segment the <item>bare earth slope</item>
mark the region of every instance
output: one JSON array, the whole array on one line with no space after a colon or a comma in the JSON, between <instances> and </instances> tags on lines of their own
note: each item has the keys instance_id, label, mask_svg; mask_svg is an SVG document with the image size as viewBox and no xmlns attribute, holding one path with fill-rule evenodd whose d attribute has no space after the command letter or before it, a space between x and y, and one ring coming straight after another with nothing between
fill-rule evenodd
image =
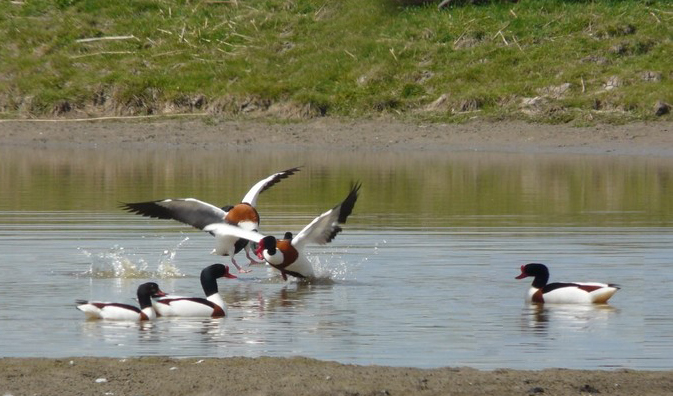
<instances>
[{"instance_id":1,"label":"bare earth slope","mask_svg":"<svg viewBox=\"0 0 673 396\"><path fill-rule=\"evenodd\" d=\"M71 121L0 121L0 141L5 145L67 146L71 145L129 147L183 146L193 148L267 148L271 145L289 149L395 150L496 151L522 152L607 153L638 155L670 155L673 151L673 122L640 123L622 125L602 125L586 127L576 127L565 125L539 125L520 122L502 122L496 123L477 121L464 124L413 124L390 120L344 121L326 118L300 123L273 124L256 121L217 121L185 118L181 119L160 119L149 122L141 120L127 121L112 120L77 122Z\"/></svg>"}]
</instances>

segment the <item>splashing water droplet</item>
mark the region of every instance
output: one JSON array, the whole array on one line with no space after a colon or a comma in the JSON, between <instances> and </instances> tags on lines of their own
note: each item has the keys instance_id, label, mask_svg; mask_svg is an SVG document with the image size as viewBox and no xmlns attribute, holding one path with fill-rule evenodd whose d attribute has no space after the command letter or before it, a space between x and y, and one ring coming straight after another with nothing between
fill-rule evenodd
<instances>
[{"instance_id":1,"label":"splashing water droplet","mask_svg":"<svg viewBox=\"0 0 673 396\"><path fill-rule=\"evenodd\" d=\"M116 245L104 252L94 254L85 250L80 248L80 252L91 261L90 269L79 275L88 276L92 278L122 278L126 279L141 278L175 278L184 276L174 261L176 255L181 245L185 243L189 238L184 238L172 249L164 251L158 261L157 270L152 272L149 268L149 265L146 259L140 257L121 246Z\"/></svg>"},{"instance_id":2,"label":"splashing water droplet","mask_svg":"<svg viewBox=\"0 0 673 396\"><path fill-rule=\"evenodd\" d=\"M333 252L328 256L315 256L310 259L313 265L315 276L319 281L341 281L352 280L354 277L353 272L361 263L357 263L347 262L342 255Z\"/></svg>"},{"instance_id":3,"label":"splashing water droplet","mask_svg":"<svg viewBox=\"0 0 673 396\"><path fill-rule=\"evenodd\" d=\"M159 264L157 270L157 276L162 279L180 277L185 276L180 271L174 261L177 254L182 245L188 241L190 237L186 237L179 241L173 249L164 251L160 259Z\"/></svg>"}]
</instances>

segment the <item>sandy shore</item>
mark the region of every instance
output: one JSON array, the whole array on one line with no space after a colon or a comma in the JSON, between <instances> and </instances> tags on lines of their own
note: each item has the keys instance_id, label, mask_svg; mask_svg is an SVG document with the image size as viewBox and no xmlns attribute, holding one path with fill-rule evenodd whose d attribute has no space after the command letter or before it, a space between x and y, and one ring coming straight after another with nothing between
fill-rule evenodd
<instances>
[{"instance_id":1,"label":"sandy shore","mask_svg":"<svg viewBox=\"0 0 673 396\"><path fill-rule=\"evenodd\" d=\"M0 395L210 395L220 394L243 395L572 395L588 394L631 395L673 395L673 371L586 371L564 370L521 371L513 370L480 371L468 368L420 369L345 365L302 358L266 358L186 359L178 360L162 358L117 359L107 358L26 359L0 358ZM129 121L109 120L78 122L44 121L0 121L0 140L2 146L132 148L270 149L275 148L304 150L319 149L349 150L482 151L579 153L603 153L633 155L673 155L673 123L639 123L617 126L596 126L579 128L562 125L534 125L518 122L491 123L475 122L460 125L418 124L382 120L364 121L314 120L298 124L271 124L255 121L225 121L185 118Z\"/></svg>"},{"instance_id":2,"label":"sandy shore","mask_svg":"<svg viewBox=\"0 0 673 396\"><path fill-rule=\"evenodd\" d=\"M189 359L177 360L165 358L114 359L106 358L27 359L0 358L0 391L4 395L163 395L366 395L572 395L592 394L613 395L671 395L673 391L673 372L613 371L585 371L554 369L535 371L497 370L488 372L465 368L424 369L345 365L302 358L257 358Z\"/></svg>"},{"instance_id":3,"label":"sandy shore","mask_svg":"<svg viewBox=\"0 0 673 396\"><path fill-rule=\"evenodd\" d=\"M345 121L330 119L318 119L300 123L268 123L257 121L226 121L201 118L181 118L175 119L106 120L78 122L70 121L0 121L0 141L5 145L55 147L59 146L134 147L140 148L179 147L214 149L228 148L287 149L379 150L488 151L515 152L602 153L637 155L673 155L673 122L637 123L622 125L602 125L586 127L574 127L566 125L539 125L520 122L503 122L495 123L476 121L463 124L422 124L385 120Z\"/></svg>"}]
</instances>

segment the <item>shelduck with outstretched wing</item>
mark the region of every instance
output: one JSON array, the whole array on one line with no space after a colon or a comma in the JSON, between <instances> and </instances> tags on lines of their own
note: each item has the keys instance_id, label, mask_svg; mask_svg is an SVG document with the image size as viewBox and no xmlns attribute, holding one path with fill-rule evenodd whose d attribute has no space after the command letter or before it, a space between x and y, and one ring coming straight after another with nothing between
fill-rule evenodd
<instances>
[{"instance_id":1,"label":"shelduck with outstretched wing","mask_svg":"<svg viewBox=\"0 0 673 396\"><path fill-rule=\"evenodd\" d=\"M217 224L227 224L236 226L249 231L258 231L260 219L258 212L255 208L259 194L263 192L280 181L299 171L299 167L295 167L274 174L256 183L248 192L239 204L220 208L214 205L193 198L171 199L133 203L124 203L120 206L129 212L152 218L165 219L173 219L192 226L198 229L208 232L208 227ZM230 256L232 264L241 272L247 272L236 262L234 255L243 249L251 263L257 263L250 254L247 240L237 238L232 235L220 236L212 234L216 237L216 246L212 253L217 255Z\"/></svg>"},{"instance_id":2,"label":"shelduck with outstretched wing","mask_svg":"<svg viewBox=\"0 0 673 396\"><path fill-rule=\"evenodd\" d=\"M291 232L286 232L283 239L278 240L272 236L265 236L256 232L251 232L220 223L208 225L207 230L218 236L234 235L237 237L260 242L256 252L258 257L262 258L269 264L280 271L285 280L288 275L299 278L310 278L314 276L313 266L305 254L305 248L307 244L326 244L333 240L342 229L339 225L345 223L352 211L357 200L361 184L355 182L347 196L341 203L317 217L294 237Z\"/></svg>"}]
</instances>

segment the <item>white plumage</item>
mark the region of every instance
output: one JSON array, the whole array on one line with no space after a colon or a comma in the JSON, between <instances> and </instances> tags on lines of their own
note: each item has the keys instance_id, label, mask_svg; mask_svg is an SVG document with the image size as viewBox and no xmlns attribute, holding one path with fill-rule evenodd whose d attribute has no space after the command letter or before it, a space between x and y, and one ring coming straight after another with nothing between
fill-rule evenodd
<instances>
[{"instance_id":1,"label":"white plumage","mask_svg":"<svg viewBox=\"0 0 673 396\"><path fill-rule=\"evenodd\" d=\"M161 297L167 295L161 291L156 283L150 282L139 286L137 292L137 297L141 308L127 304L110 302L105 302L78 300L76 303L78 309L84 313L88 319L99 319L129 321L135 321L152 320L156 318L156 313L152 306L151 297Z\"/></svg>"},{"instance_id":2,"label":"white plumage","mask_svg":"<svg viewBox=\"0 0 673 396\"><path fill-rule=\"evenodd\" d=\"M521 274L515 279L522 279L530 276L534 277L531 287L527 292L526 297L526 301L536 303L575 304L601 304L606 303L616 292L620 288L615 284L611 284L595 282L563 282L547 283L549 278L549 273L548 269L544 264L536 263L532 263L521 266Z\"/></svg>"}]
</instances>

